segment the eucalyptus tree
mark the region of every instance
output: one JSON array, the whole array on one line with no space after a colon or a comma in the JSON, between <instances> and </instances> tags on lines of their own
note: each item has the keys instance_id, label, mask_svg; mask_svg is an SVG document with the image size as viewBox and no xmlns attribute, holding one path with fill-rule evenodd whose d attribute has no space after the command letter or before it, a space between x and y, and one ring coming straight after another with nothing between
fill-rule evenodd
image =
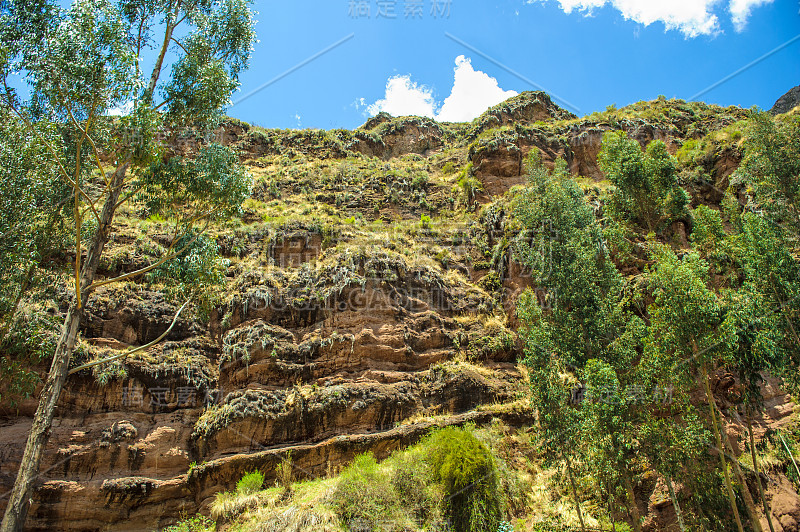
<instances>
[{"instance_id":1,"label":"eucalyptus tree","mask_svg":"<svg viewBox=\"0 0 800 532\"><path fill-rule=\"evenodd\" d=\"M647 467L646 453L642 449L640 433L642 422L651 406L653 393L645 387L639 369L644 337L647 331L646 322L630 310L639 304L640 292L626 282L626 286L606 292L602 317L605 335L602 347L597 356L587 361L581 372L586 388L586 398L582 405L583 431L588 441L587 457L593 473L608 486L617 486L614 497L618 497L624 502L634 529L641 530L641 517L635 495L635 484L639 476Z\"/></svg>"},{"instance_id":2,"label":"eucalyptus tree","mask_svg":"<svg viewBox=\"0 0 800 532\"><path fill-rule=\"evenodd\" d=\"M742 393L741 402L744 408L745 422L749 441L750 455L755 473L755 480L764 511L770 530L774 531L771 514L761 481L752 425L752 418L756 412L762 412L764 407L760 389L766 371L773 372L778 375L790 373L782 344L781 315L771 312L762 295L745 285L740 291L730 291L727 295L728 312L725 320L735 332L736 338L731 365L742 383ZM732 414L741 422L735 407Z\"/></svg>"},{"instance_id":3,"label":"eucalyptus tree","mask_svg":"<svg viewBox=\"0 0 800 532\"><path fill-rule=\"evenodd\" d=\"M638 142L630 138L623 132L608 132L604 136L598 160L605 176L615 187L606 206L612 216L621 220L629 220L642 226L649 232L656 232L666 224L685 215L690 198L687 192L679 186L677 179L677 167L675 159L667 152L666 145L661 141L652 141L643 152Z\"/></svg>"},{"instance_id":4,"label":"eucalyptus tree","mask_svg":"<svg viewBox=\"0 0 800 532\"><path fill-rule=\"evenodd\" d=\"M731 183L734 188L744 185L745 193L750 201L748 207L761 212L772 221L787 228L796 240L800 235L800 115L796 114L775 117L765 112L755 112L749 117L744 146L744 157L741 164L732 177Z\"/></svg>"},{"instance_id":5,"label":"eucalyptus tree","mask_svg":"<svg viewBox=\"0 0 800 532\"><path fill-rule=\"evenodd\" d=\"M18 310L30 288L36 284L36 273L39 265L55 253L64 231L62 212L70 199L67 188L48 164L45 146L4 108L0 106L0 188L3 192L0 196L0 285L5 288L0 293L0 346L3 353L0 357L0 399L13 405L16 400L32 393L37 374L26 369L47 355L49 344L41 338L47 333L46 320L27 311L18 316ZM47 127L40 129L40 134L52 137L58 133Z\"/></svg>"},{"instance_id":6,"label":"eucalyptus tree","mask_svg":"<svg viewBox=\"0 0 800 532\"><path fill-rule=\"evenodd\" d=\"M584 410L580 400L584 367L589 360L602 356L618 333L618 324L611 318L623 283L605 247L600 228L580 188L571 177L563 161L559 161L552 173L534 160L529 169L529 184L513 200L514 223L518 224L519 235L514 245L516 256L528 268L539 291L539 299L530 292L518 302L517 308L524 325L521 335L524 340L531 384L531 399L537 411L544 447L552 458L565 464L580 518L583 522L573 466L591 439L583 422Z\"/></svg>"},{"instance_id":7,"label":"eucalyptus tree","mask_svg":"<svg viewBox=\"0 0 800 532\"><path fill-rule=\"evenodd\" d=\"M757 294L761 305L760 315L766 316L778 315L779 319L776 325L783 337L781 344L786 355L791 357L785 361L796 368L800 363L797 347L800 343L800 261L796 258L797 237L792 228L772 218L767 209L749 207L741 214L734 212L733 221L735 232L734 239L738 252L736 259L741 266L741 271L744 281L742 289L749 293ZM781 370L780 374L787 379L790 386L795 387L799 384L795 372Z\"/></svg>"},{"instance_id":8,"label":"eucalyptus tree","mask_svg":"<svg viewBox=\"0 0 800 532\"><path fill-rule=\"evenodd\" d=\"M648 273L648 281L652 288L654 300L649 309L651 323L647 341L653 358L661 361L664 367L668 368L674 379L688 379L692 377L694 369L699 367L709 409L709 417L731 510L738 530L743 531L732 483L725 458L726 446L723 437L722 421L709 381L709 368L715 368L719 364L730 361L731 348L735 343L735 332L725 320L725 309L722 301L709 285L708 271L710 266L695 253L690 253L679 259L669 247L662 245L653 245L652 252L655 263Z\"/></svg>"},{"instance_id":9,"label":"eucalyptus tree","mask_svg":"<svg viewBox=\"0 0 800 532\"><path fill-rule=\"evenodd\" d=\"M14 487L0 530L13 532L23 527L34 482L79 332L80 319L91 293L99 287L152 271L190 247L202 232L194 230L190 239L182 239L197 227L204 228L211 217L236 212L249 191L250 181L232 150L217 144L203 145L192 159L175 156L167 145L181 127L211 128L238 85L238 76L247 64L255 37L253 13L247 0L76 0L65 10L46 0L7 0L0 5L2 47L0 57L4 105L42 143L58 176L70 189L74 243L73 295L41 395ZM148 266L112 279L97 279L98 264L113 230L116 212L126 202L138 202L149 214L159 214L174 225L175 235L164 254ZM25 101L14 88L13 74L21 73L30 85L30 97ZM45 124L54 124L62 130L57 139L40 133ZM157 51L151 72L143 72L149 47ZM107 116L119 109L130 111L117 120ZM176 56L170 67L167 63L168 52Z\"/></svg>"},{"instance_id":10,"label":"eucalyptus tree","mask_svg":"<svg viewBox=\"0 0 800 532\"><path fill-rule=\"evenodd\" d=\"M800 263L792 255L785 229L759 213L746 212L737 219L736 233L728 239L734 240L743 280L742 286L737 290L727 291L728 320L736 335L732 364L743 385L742 402L757 486L770 529L774 528L761 483L752 427L752 417L764 408L760 390L766 372L782 377L790 390L796 390L798 382L797 333L800 292Z\"/></svg>"},{"instance_id":11,"label":"eucalyptus tree","mask_svg":"<svg viewBox=\"0 0 800 532\"><path fill-rule=\"evenodd\" d=\"M529 291L522 294L518 303L518 314L524 325L520 330L520 335L525 344L525 362L529 369L530 390L529 395L531 405L537 412L537 421L539 428L537 432L537 440L544 452L548 463L564 463L581 528L586 529L576 481L575 461L582 455L582 450L587 442L581 432L581 412L577 403L580 398L575 392L580 390L579 384L576 380L563 377L568 371L564 360L558 356L557 348L553 343L549 325L542 315L542 311L534 294Z\"/></svg>"},{"instance_id":12,"label":"eucalyptus tree","mask_svg":"<svg viewBox=\"0 0 800 532\"><path fill-rule=\"evenodd\" d=\"M631 393L631 388L622 383L620 377L625 375L607 361L600 359L591 359L584 369L586 385L586 399L582 405L583 415L589 447L588 457L596 474L611 484L621 486L624 501L629 513L633 529L638 532L642 531L641 518L635 495L634 483L637 470L644 470L644 465L638 436L639 414L639 392Z\"/></svg>"},{"instance_id":13,"label":"eucalyptus tree","mask_svg":"<svg viewBox=\"0 0 800 532\"><path fill-rule=\"evenodd\" d=\"M737 331L736 368L744 384L745 421L747 425L754 468L758 471L751 422L752 413L762 410L759 386L764 372L780 375L791 390L798 390L798 367L800 363L797 347L800 343L800 264L796 252L800 229L800 118L797 114L774 117L764 112L754 112L748 121L743 162L731 178L731 191L745 197L746 201L741 205L729 198L727 211L735 233L729 238L734 245L743 280L740 290L730 295L731 321ZM772 528L769 510L762 493L764 508ZM763 490L757 474L759 492Z\"/></svg>"},{"instance_id":14,"label":"eucalyptus tree","mask_svg":"<svg viewBox=\"0 0 800 532\"><path fill-rule=\"evenodd\" d=\"M534 282L547 297L545 315L554 342L566 364L573 367L583 367L588 360L597 357L614 336L608 316L623 285L622 279L609 255L600 227L591 208L586 201L583 191L569 173L564 160L559 160L552 174L540 164L530 170L528 186L518 193L513 200L514 223L518 225L519 235L514 244L515 255L528 269Z\"/></svg>"},{"instance_id":15,"label":"eucalyptus tree","mask_svg":"<svg viewBox=\"0 0 800 532\"><path fill-rule=\"evenodd\" d=\"M674 483L695 486L700 472L698 466L707 456L709 435L697 410L690 399L692 390L696 387L696 379L687 371L674 371L676 360L670 351L663 349L659 343L652 341L659 336L648 330L636 376L644 389L652 392L647 397L645 408L640 409L639 430L640 448L651 466L664 479L674 508L680 529L684 531L693 524L683 510ZM693 493L691 498L696 499L698 493Z\"/></svg>"},{"instance_id":16,"label":"eucalyptus tree","mask_svg":"<svg viewBox=\"0 0 800 532\"><path fill-rule=\"evenodd\" d=\"M752 284L753 289L761 292L767 300L772 311L780 314L782 319L781 328L785 333L787 341L800 346L800 261L796 255L797 248L786 234L769 221L754 215L746 215L742 231L746 254L743 264L744 273L748 283Z\"/></svg>"}]
</instances>

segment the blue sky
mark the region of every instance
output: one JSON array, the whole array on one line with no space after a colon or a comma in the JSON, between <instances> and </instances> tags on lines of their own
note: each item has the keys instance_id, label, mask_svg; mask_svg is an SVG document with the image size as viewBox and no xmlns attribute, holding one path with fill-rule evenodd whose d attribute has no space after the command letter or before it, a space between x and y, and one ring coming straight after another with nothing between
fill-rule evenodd
<instances>
[{"instance_id":1,"label":"blue sky","mask_svg":"<svg viewBox=\"0 0 800 532\"><path fill-rule=\"evenodd\" d=\"M431 14L433 0L359 1L344 0L302 1L257 0L258 38L249 71L242 76L242 90L232 98L237 100L290 69L291 73L228 109L229 115L266 127L356 128L371 114L381 109L397 114L423 109L443 119L479 114L488 103L533 88L531 81L572 106L577 115L663 95L687 99L800 34L799 0L498 0L494 1L450 0L448 13ZM788 89L800 83L800 38L697 99L713 103L768 108ZM454 70L459 57L459 83L445 113L441 106L454 89ZM379 4L394 8L395 19L378 15ZM316 55L336 43L341 43L320 56ZM445 10L447 2L438 0L439 8ZM387 96L387 84L391 79L393 89ZM299 69L296 65L316 56Z\"/></svg>"}]
</instances>

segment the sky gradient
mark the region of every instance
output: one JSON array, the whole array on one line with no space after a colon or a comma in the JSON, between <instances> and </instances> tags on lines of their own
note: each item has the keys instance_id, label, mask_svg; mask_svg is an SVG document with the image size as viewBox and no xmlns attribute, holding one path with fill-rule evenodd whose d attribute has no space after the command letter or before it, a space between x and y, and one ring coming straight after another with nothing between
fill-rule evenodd
<instances>
[{"instance_id":1,"label":"sky gradient","mask_svg":"<svg viewBox=\"0 0 800 532\"><path fill-rule=\"evenodd\" d=\"M687 99L800 34L800 17L798 0L699 0L656 3L651 0L501 0L493 1L451 0L448 13L431 14L433 0L383 2L384 7L394 6L395 19L378 15L379 1L326 0L317 2L257 0L258 38L250 68L242 77L242 89L227 114L268 128L353 128L363 123L386 93L387 81L400 75L431 97L436 108L451 94L457 57L464 56L474 70L496 80L500 92L533 90L537 84L562 102L569 102L578 116L662 95ZM800 38L697 99L714 104L768 107L789 88L800 84ZM679 12L685 3L688 11L709 4L705 18ZM649 4L675 4L654 14L635 6ZM238 100L284 73L288 73L244 100ZM739 28L730 12L739 3ZM742 20L741 5L750 3L750 14Z\"/></svg>"}]
</instances>

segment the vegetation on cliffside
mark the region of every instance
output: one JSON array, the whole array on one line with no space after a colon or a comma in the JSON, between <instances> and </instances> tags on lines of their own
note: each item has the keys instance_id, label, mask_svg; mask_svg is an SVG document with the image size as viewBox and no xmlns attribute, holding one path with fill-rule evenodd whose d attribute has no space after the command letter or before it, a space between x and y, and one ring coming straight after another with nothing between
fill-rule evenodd
<instances>
[{"instance_id":1,"label":"vegetation on cliffside","mask_svg":"<svg viewBox=\"0 0 800 532\"><path fill-rule=\"evenodd\" d=\"M196 26L181 46L185 53L160 94L173 103L161 109L153 100L159 76L140 82L131 42L115 40L115 28L152 20L151 11L120 13L98 0L63 13L17 10L0 37L20 47L3 49L3 76L24 68L36 79L35 102L22 102L7 86L0 114L0 400L3 419L2 492L9 488L21 461L28 466L11 506L12 519L24 522L27 503L34 501L28 522L36 529L165 528L174 531L454 530L459 532L614 528L618 530L764 530L800 517L799 474L795 461L800 429L786 393L800 388L800 113L778 115L661 98L579 118L558 107L542 92L522 93L463 125L379 114L357 130L270 130L219 115L244 63L253 37L249 9L239 0L199 6L186 16ZM67 94L29 37L14 32L26 23L52 38L52 52L76 81ZM68 28L94 28L92 46L74 51ZM22 455L33 411L41 395L34 450ZM114 118L106 112L136 94L142 97L130 114ZM57 411L49 449L43 445ZM42 459L41 483L32 479ZM82 70L95 62L109 69Z\"/></svg>"}]
</instances>

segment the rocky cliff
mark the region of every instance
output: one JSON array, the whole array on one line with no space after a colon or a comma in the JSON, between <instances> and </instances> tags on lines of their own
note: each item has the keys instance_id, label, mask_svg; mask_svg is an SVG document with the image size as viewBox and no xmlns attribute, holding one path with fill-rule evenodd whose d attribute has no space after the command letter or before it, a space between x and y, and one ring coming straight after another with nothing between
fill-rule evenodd
<instances>
[{"instance_id":1,"label":"rocky cliff","mask_svg":"<svg viewBox=\"0 0 800 532\"><path fill-rule=\"evenodd\" d=\"M604 182L596 160L604 131L623 130L642 144L663 139L672 153L742 120L745 110L661 99L579 118L556 106L545 93L524 93L490 110L471 124L440 124L427 119L379 115L354 131L275 131L230 121L210 135L238 149L257 183L241 219L217 222L209 231L225 260L225 288L211 298L209 308L180 317L164 343L109 367L81 371L69 379L61 401L28 521L29 530L151 530L176 522L181 515L207 511L215 493L232 488L244 472L258 467L267 473L290 450L299 476L312 477L334 471L367 449L381 457L420 438L434 424L484 423L496 416L515 426L531 420L524 402L524 371L519 368L520 344L514 332L516 297L533 284L508 247L502 195L524 181L525 156L536 147L547 165L562 157L590 195ZM93 295L87 308L76 363L153 340L167 330L181 302L169 288L150 278L107 286ZM166 228L129 211L116 229L103 269L105 275L131 271L147 262L148 248L164 240ZM11 490L36 398L2 411L0 438L0 492ZM726 136L699 160L711 179L689 179L694 203L716 202L742 155ZM800 505L795 494L776 483L771 488L783 530L798 530ZM791 421L792 408L787 395L772 386L768 415L759 421L759 432ZM660 487L654 484L640 493L653 527L673 519ZM208 132L188 132L173 152L186 154L208 139ZM49 309L56 318L66 310L57 285ZM473 198L464 185L465 176L477 179Z\"/></svg>"}]
</instances>

